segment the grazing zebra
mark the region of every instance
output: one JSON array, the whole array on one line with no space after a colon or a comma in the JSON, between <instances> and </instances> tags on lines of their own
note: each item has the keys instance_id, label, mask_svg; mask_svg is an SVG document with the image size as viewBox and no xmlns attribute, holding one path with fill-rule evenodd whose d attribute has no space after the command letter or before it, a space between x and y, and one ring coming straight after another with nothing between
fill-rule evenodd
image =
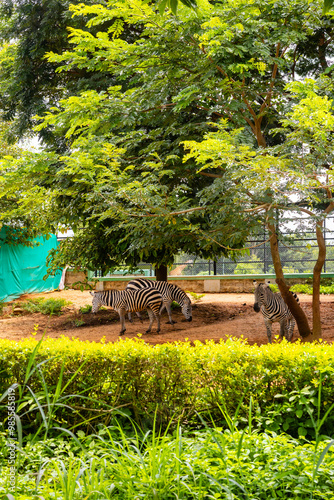
<instances>
[{"instance_id":1,"label":"grazing zebra","mask_svg":"<svg viewBox=\"0 0 334 500\"><path fill-rule=\"evenodd\" d=\"M134 290L110 290L102 292L90 292L93 297L92 302L92 313L96 313L102 305L110 306L119 313L121 324L121 330L120 335L123 335L126 330L125 325L125 316L126 312L136 312L146 309L148 313L150 321L149 327L146 333L150 333L154 318L157 320L157 334L160 330L160 311L163 302L162 297L159 291L155 289L149 289Z\"/></svg>"},{"instance_id":2,"label":"grazing zebra","mask_svg":"<svg viewBox=\"0 0 334 500\"><path fill-rule=\"evenodd\" d=\"M169 323L173 325L174 321L172 320L171 309L171 303L174 301L178 303L181 306L183 314L188 321L192 321L192 310L191 301L184 291L178 286L167 282L161 281L154 281L147 279L142 278L138 278L133 280L128 283L126 289L136 289L136 290L150 287L159 290L162 296L163 300L163 304L159 314L166 308L169 318Z\"/></svg>"},{"instance_id":3,"label":"grazing zebra","mask_svg":"<svg viewBox=\"0 0 334 500\"><path fill-rule=\"evenodd\" d=\"M257 312L261 311L266 326L269 343L271 343L272 325L275 321L280 323L280 336L282 339L284 335L288 341L291 341L295 324L295 320L283 299L280 293L273 293L267 283L258 283L254 279L253 283L255 287L255 297L254 310ZM299 302L297 295L293 293L295 299Z\"/></svg>"}]
</instances>

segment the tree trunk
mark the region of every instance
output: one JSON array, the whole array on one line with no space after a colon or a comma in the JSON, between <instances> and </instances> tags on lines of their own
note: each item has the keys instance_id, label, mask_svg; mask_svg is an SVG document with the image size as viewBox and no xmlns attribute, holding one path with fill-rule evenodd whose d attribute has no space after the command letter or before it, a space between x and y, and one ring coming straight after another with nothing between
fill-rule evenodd
<instances>
[{"instance_id":1,"label":"tree trunk","mask_svg":"<svg viewBox=\"0 0 334 500\"><path fill-rule=\"evenodd\" d=\"M313 322L313 334L315 339L318 340L321 336L322 331L321 327L320 312L320 283L321 273L326 257L326 247L324 238L322 230L323 223L322 221L317 223L316 228L316 232L318 247L318 257L313 270L313 296L312 300Z\"/></svg>"},{"instance_id":2,"label":"tree trunk","mask_svg":"<svg viewBox=\"0 0 334 500\"><path fill-rule=\"evenodd\" d=\"M262 132L261 127L262 117L259 118L254 120L254 131L259 148L260 147L266 148L267 144L266 145L266 140Z\"/></svg>"},{"instance_id":3,"label":"tree trunk","mask_svg":"<svg viewBox=\"0 0 334 500\"><path fill-rule=\"evenodd\" d=\"M319 221L316 226L316 232L318 247L318 257L315 265L313 271L313 296L312 301L313 323L313 331L314 337L317 341L321 337L322 331L321 327L320 310L320 283L321 273L326 257L326 245L325 240L323 234L323 221ZM330 202L328 206L325 211L327 215L334 210L334 203L330 196Z\"/></svg>"},{"instance_id":4,"label":"tree trunk","mask_svg":"<svg viewBox=\"0 0 334 500\"><path fill-rule=\"evenodd\" d=\"M292 294L289 292L289 288L285 282L283 271L278 248L278 241L276 231L274 224L268 222L267 224L270 235L270 243L271 251L276 277L276 282L283 298L295 319L297 323L298 329L300 334L305 341L313 341L313 336L309 326L307 318L303 310Z\"/></svg>"},{"instance_id":5,"label":"tree trunk","mask_svg":"<svg viewBox=\"0 0 334 500\"><path fill-rule=\"evenodd\" d=\"M168 270L167 266L162 265L160 266L156 266L155 271L156 280L159 281L167 281L168 274Z\"/></svg>"}]
</instances>

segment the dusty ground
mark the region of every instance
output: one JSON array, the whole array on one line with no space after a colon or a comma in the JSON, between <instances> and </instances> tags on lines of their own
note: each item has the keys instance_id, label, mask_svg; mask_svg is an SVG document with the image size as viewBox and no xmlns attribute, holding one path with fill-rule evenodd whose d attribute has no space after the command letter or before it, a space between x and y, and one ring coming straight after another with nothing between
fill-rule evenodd
<instances>
[{"instance_id":1,"label":"dusty ground","mask_svg":"<svg viewBox=\"0 0 334 500\"><path fill-rule=\"evenodd\" d=\"M210 339L217 341L228 336L248 338L249 343L263 344L268 342L262 315L253 311L253 294L208 294L193 303L193 322L186 322L179 308L173 311L173 319L178 322L173 327L165 322L169 319L163 312L162 320L161 333L156 335L156 324L153 325L152 333L145 334L149 320L144 320L143 324L136 318L134 323L126 323L127 330L123 338L134 338L140 333L146 342L154 344L188 339L192 341L197 340L203 341ZM96 315L79 313L79 308L91 303L91 298L88 291L65 290L61 292L53 292L45 294L36 294L20 297L20 301L33 297L63 298L72 302L65 310L61 316L53 316L49 317L38 313L28 314L8 315L12 310L12 306L6 308L4 316L0 316L0 338L19 340L23 338L30 337L32 332L37 331L35 338L39 339L45 330L48 337L57 338L63 335L80 339L98 342L104 336L107 342L118 341L120 329L118 314L110 309L101 311ZM329 342L334 342L334 296L321 296L321 304L323 335L323 339ZM300 302L308 317L311 317L311 296L299 295ZM273 333L278 336L279 326L276 322L273 326ZM296 327L293 339L300 338Z\"/></svg>"}]
</instances>

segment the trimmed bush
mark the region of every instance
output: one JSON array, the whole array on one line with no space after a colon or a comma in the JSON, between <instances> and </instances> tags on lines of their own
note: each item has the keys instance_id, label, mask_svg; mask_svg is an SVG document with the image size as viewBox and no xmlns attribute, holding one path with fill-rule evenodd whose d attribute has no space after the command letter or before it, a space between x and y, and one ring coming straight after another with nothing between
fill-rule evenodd
<instances>
[{"instance_id":1,"label":"trimmed bush","mask_svg":"<svg viewBox=\"0 0 334 500\"><path fill-rule=\"evenodd\" d=\"M121 340L116 343L93 343L63 338L58 340L48 339L39 344L34 340L26 340L19 343L6 340L0 341L0 371L1 395L11 384L17 384L18 412L22 419L24 432L36 427L36 419L41 422L41 407L46 415L51 412L53 420L65 426L78 426L81 422L90 420L91 427L96 422L108 424L114 407L126 412L143 428L151 427L156 414L157 425L164 427L169 423L179 421L183 424L194 426L213 418L216 424L226 426L226 415L235 416L236 425L240 427L247 425L250 410L254 424L258 429L290 433L293 437L304 436L314 438L316 427L334 402L334 347L327 344L282 343L257 347L238 340L230 340L216 344L211 341L204 344L196 341L193 347L189 342L151 346L140 340ZM329 412L320 432L329 435L333 432L334 412ZM7 408L3 407L1 418L5 418Z\"/></svg>"}]
</instances>

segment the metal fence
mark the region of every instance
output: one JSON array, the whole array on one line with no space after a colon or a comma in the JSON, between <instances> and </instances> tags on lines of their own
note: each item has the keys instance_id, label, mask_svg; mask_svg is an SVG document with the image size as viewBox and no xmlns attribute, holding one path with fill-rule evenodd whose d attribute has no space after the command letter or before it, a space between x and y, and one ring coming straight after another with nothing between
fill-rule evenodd
<instances>
[{"instance_id":1,"label":"metal fence","mask_svg":"<svg viewBox=\"0 0 334 500\"><path fill-rule=\"evenodd\" d=\"M169 276L194 276L260 274L274 274L269 241L269 236L265 231L260 235L247 241L248 253L235 259L223 257L216 261L200 259L195 256L186 254L177 257L169 272ZM283 234L285 238L284 243L279 243L279 249L283 270L286 274L295 273L312 273L317 258L318 250L316 235L308 230L296 237L291 230ZM327 256L323 272L328 273L334 273L334 218L328 218L324 228L324 234L327 250ZM107 275L104 277L114 277L122 275L131 275L154 276L154 267L150 264L141 263L138 267L138 271L133 273L124 268ZM101 273L96 270L95 277L101 277Z\"/></svg>"}]
</instances>

